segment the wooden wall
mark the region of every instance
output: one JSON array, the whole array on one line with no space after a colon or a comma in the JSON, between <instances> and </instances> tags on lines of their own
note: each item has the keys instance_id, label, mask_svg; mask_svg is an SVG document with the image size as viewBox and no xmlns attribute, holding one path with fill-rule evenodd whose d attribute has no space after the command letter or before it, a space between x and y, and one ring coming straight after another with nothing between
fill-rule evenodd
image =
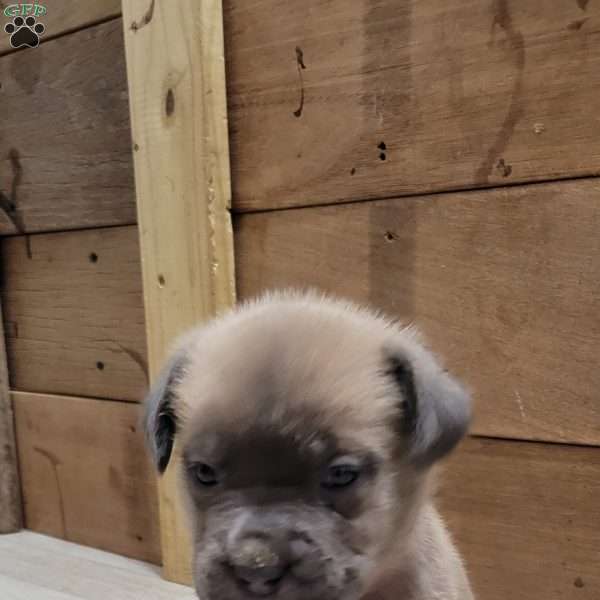
<instances>
[{"instance_id":1,"label":"wooden wall","mask_svg":"<svg viewBox=\"0 0 600 600\"><path fill-rule=\"evenodd\" d=\"M13 51L4 36L0 43L0 236L3 311L26 528L153 562L161 562L155 481L138 426L140 401L146 387L147 372L141 275L135 211L133 167L120 0L105 0L86 3L73 0L46 0L48 15L39 18L47 27L39 48Z\"/></svg>"},{"instance_id":2,"label":"wooden wall","mask_svg":"<svg viewBox=\"0 0 600 600\"><path fill-rule=\"evenodd\" d=\"M471 436L450 461L440 491L440 504L467 562L477 594L482 600L523 600L596 599L600 592L600 516L597 499L600 476L600 377L597 366L600 349L600 178L600 20L600 5L591 2L527 0L429 0L309 1L284 8L275 0L254 3L225 2L235 220L236 264L239 297L247 298L274 286L316 287L382 308L389 314L417 324L446 362L473 390L476 412Z\"/></svg>"},{"instance_id":3,"label":"wooden wall","mask_svg":"<svg viewBox=\"0 0 600 600\"><path fill-rule=\"evenodd\" d=\"M441 491L442 508L466 557L479 598L487 600L596 600L599 587L600 510L596 507L600 477L600 413L597 359L600 348L600 120L600 4L576 0L476 0L313 0L285 5L272 0L249 3L224 1L238 295L245 298L277 286L316 286L381 308L395 316L416 322L453 370L473 388L476 406L473 435L450 461ZM56 1L48 16L48 34L38 49L15 52L0 45L0 102L12 119L0 118L0 219L3 307L27 524L34 529L153 561L160 560L153 482L135 423L147 369L122 32L118 2L104 1L84 10L79 2Z\"/></svg>"}]
</instances>

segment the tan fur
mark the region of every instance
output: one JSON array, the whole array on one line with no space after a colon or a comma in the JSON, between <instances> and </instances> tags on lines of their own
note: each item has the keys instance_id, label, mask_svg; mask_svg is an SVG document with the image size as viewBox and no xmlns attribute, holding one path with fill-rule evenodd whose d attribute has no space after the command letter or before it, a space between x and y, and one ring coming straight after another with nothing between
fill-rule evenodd
<instances>
[{"instance_id":1,"label":"tan fur","mask_svg":"<svg viewBox=\"0 0 600 600\"><path fill-rule=\"evenodd\" d=\"M178 343L176 353L186 356L183 372L172 384L172 400L182 446L189 445L208 425L216 430L240 431L259 414L265 412L291 434L300 426L305 412L317 415L320 426L333 430L347 451L372 450L385 458L369 496L369 508L352 521L365 540L366 551L373 567L365 579L363 600L469 600L473 598L460 558L433 503L431 489L433 469L414 465L406 457L411 441L400 442L391 422L399 417L401 395L393 380L383 372L386 353L396 352L409 359L418 380L445 376L422 345L415 330L398 325L372 312L343 301L334 301L315 294L271 294L188 334ZM193 521L201 528L202 515L194 515Z\"/></svg>"}]
</instances>

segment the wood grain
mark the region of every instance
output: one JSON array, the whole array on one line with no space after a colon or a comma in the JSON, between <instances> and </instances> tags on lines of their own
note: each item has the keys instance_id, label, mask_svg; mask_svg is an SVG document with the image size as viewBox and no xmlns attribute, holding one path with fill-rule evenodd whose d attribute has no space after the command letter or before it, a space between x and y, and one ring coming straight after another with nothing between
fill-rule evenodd
<instances>
[{"instance_id":1,"label":"wood grain","mask_svg":"<svg viewBox=\"0 0 600 600\"><path fill-rule=\"evenodd\" d=\"M592 444L600 444L600 373L596 365L600 350L600 203L600 179L380 201L328 207L243 215L236 220L236 261L239 295L245 299L271 287L311 286L373 305L407 321L413 321L423 330L430 345L444 357L449 368L467 382L474 392L476 407L473 432L486 436Z\"/></svg>"},{"instance_id":2,"label":"wood grain","mask_svg":"<svg viewBox=\"0 0 600 600\"><path fill-rule=\"evenodd\" d=\"M156 563L160 562L160 552L155 480L152 468L146 454L141 433L138 429L139 407L130 404L89 399L22 393L13 393L16 429L27 528L56 537Z\"/></svg>"},{"instance_id":3,"label":"wood grain","mask_svg":"<svg viewBox=\"0 0 600 600\"><path fill-rule=\"evenodd\" d=\"M600 87L600 3L592 2L529 0L409 0L309 0L291 5L274 0L247 2L225 1L225 21L234 208L241 211L335 202L600 174L600 123L598 119Z\"/></svg>"},{"instance_id":4,"label":"wood grain","mask_svg":"<svg viewBox=\"0 0 600 600\"><path fill-rule=\"evenodd\" d=\"M61 230L136 223L126 77L121 22L116 20L42 44L39 48L14 53L0 58L0 101L5 118L0 119L0 234ZM96 3L80 3L82 8Z\"/></svg>"},{"instance_id":5,"label":"wood grain","mask_svg":"<svg viewBox=\"0 0 600 600\"><path fill-rule=\"evenodd\" d=\"M135 401L141 400L147 384L147 367L141 272L137 227L126 227L6 238L1 242L3 275L3 299L9 369L12 389L99 397Z\"/></svg>"},{"instance_id":6,"label":"wood grain","mask_svg":"<svg viewBox=\"0 0 600 600\"><path fill-rule=\"evenodd\" d=\"M2 320L0 318L0 534L14 533L22 528L22 509L15 440L13 412L9 389L8 375L4 339L4 332Z\"/></svg>"},{"instance_id":7,"label":"wood grain","mask_svg":"<svg viewBox=\"0 0 600 600\"><path fill-rule=\"evenodd\" d=\"M232 233L229 209L231 196L230 183L221 0L204 1L182 0L175 5L153 2L149 8L146 0L124 0L123 7L134 153L137 202L141 245L150 375L154 379L174 338L188 328L233 305L235 294ZM175 468L171 467L161 479L160 494L162 549L165 577L174 581L187 583L191 581L191 556L188 530L182 518Z\"/></svg>"},{"instance_id":8,"label":"wood grain","mask_svg":"<svg viewBox=\"0 0 600 600\"><path fill-rule=\"evenodd\" d=\"M464 556L475 590L475 597L484 600L564 600L597 600L600 587L600 505L597 500L600 493L600 449L557 445L493 440L471 439L466 441L450 462L442 479L441 494L441 508Z\"/></svg>"},{"instance_id":9,"label":"wood grain","mask_svg":"<svg viewBox=\"0 0 600 600\"><path fill-rule=\"evenodd\" d=\"M38 22L45 26L45 30L40 40L42 44L48 39L112 18L117 17L120 13L120 0L95 0L91 2L81 2L81 0L45 0L37 3L44 6L48 9L46 14L38 18ZM2 34L0 38L0 54L16 51L11 47L9 36L4 34L3 28L5 23L10 21L12 17L6 17L3 13L4 9L14 3L10 0L0 0Z\"/></svg>"}]
</instances>

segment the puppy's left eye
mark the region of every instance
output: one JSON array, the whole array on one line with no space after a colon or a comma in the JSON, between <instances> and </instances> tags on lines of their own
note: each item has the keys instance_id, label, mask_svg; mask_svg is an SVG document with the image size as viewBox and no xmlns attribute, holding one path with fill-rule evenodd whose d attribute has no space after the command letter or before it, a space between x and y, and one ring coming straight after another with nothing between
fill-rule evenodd
<instances>
[{"instance_id":1,"label":"puppy's left eye","mask_svg":"<svg viewBox=\"0 0 600 600\"><path fill-rule=\"evenodd\" d=\"M334 488L343 488L351 485L356 482L360 475L360 470L359 466L351 464L333 464L328 469L321 483L323 487L331 489Z\"/></svg>"},{"instance_id":2,"label":"puppy's left eye","mask_svg":"<svg viewBox=\"0 0 600 600\"><path fill-rule=\"evenodd\" d=\"M209 465L204 463L197 463L192 466L192 471L195 478L197 482L204 486L208 487L217 485L219 482L217 471Z\"/></svg>"}]
</instances>

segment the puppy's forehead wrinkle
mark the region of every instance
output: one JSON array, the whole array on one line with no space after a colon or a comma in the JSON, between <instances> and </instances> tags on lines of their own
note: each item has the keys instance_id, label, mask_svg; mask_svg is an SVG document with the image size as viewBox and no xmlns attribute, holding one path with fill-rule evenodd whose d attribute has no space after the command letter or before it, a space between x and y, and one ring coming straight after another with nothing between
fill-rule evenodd
<instances>
[{"instance_id":1,"label":"puppy's forehead wrinkle","mask_svg":"<svg viewBox=\"0 0 600 600\"><path fill-rule=\"evenodd\" d=\"M312 419L307 415L295 415L291 413L281 421L265 416L231 424L231 420L198 420L197 427L190 427L184 442L184 456L188 462L215 461L215 464L236 467L249 461L256 463L258 472L268 462L287 462L289 466L310 466L311 469L324 464L336 457L349 453L361 458L371 457L373 461L379 458L371 448L354 444L346 438L338 438L333 430L324 427L316 417Z\"/></svg>"}]
</instances>

